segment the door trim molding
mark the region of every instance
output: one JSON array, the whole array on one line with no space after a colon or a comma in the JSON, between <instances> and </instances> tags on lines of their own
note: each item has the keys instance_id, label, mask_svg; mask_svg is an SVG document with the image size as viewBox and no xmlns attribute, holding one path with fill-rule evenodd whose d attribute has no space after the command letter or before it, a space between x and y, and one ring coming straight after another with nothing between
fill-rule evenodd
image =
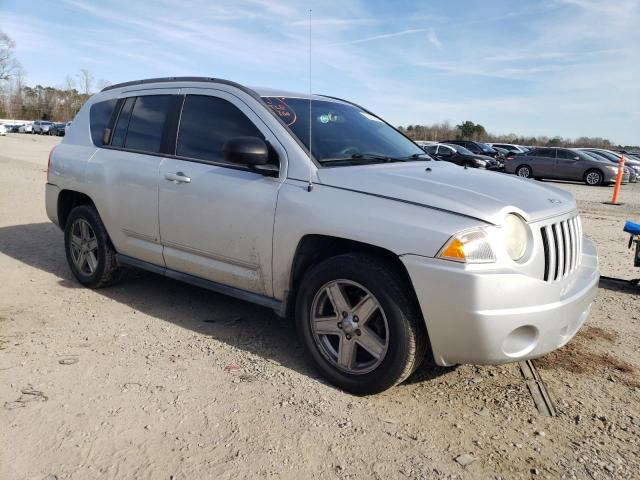
<instances>
[{"instance_id":1,"label":"door trim molding","mask_svg":"<svg viewBox=\"0 0 640 480\"><path fill-rule=\"evenodd\" d=\"M170 269L160 266L122 254L116 254L116 260L120 264L138 268L181 281L203 288L269 308L274 309L279 315L283 311L284 305L282 301L244 290L219 283L199 277Z\"/></svg>"}]
</instances>

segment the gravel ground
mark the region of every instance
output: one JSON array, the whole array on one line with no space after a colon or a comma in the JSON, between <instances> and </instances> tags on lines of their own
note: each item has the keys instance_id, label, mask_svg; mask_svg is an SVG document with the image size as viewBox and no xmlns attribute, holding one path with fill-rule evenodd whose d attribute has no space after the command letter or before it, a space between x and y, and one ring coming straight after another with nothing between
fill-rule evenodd
<instances>
[{"instance_id":1,"label":"gravel ground","mask_svg":"<svg viewBox=\"0 0 640 480\"><path fill-rule=\"evenodd\" d=\"M229 478L460 478L638 478L640 467L640 291L615 282L602 282L591 317L575 339L565 347L535 362L557 407L557 418L539 416L517 365L460 367L417 372L406 383L381 395L362 398L340 392L320 379L304 358L292 325L262 308L150 274L138 274L116 287L95 291L78 287L66 265L61 232L48 222L44 210L43 188L48 152L57 138L12 134L0 138L0 479L35 479L150 478L156 479ZM624 219L640 217L640 184L622 186L622 206L604 206L613 189L553 182L577 196L586 234L598 243L603 275L629 278L640 276L626 247L627 237L621 230Z\"/></svg>"}]
</instances>

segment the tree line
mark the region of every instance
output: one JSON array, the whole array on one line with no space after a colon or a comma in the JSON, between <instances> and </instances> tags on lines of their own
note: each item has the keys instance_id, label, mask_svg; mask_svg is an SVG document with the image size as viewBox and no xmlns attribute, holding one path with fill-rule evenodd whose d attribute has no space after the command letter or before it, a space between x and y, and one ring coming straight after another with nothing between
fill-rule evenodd
<instances>
[{"instance_id":1,"label":"tree line","mask_svg":"<svg viewBox=\"0 0 640 480\"><path fill-rule=\"evenodd\" d=\"M436 123L428 125L409 125L398 129L414 140L430 140L434 141L457 140L470 140L484 142L508 143L512 144L534 146L577 147L632 149L640 149L640 146L628 145L616 145L608 139L600 137L582 137L571 139L558 136L551 137L545 136L525 136L513 134L499 135L487 132L484 126L470 121L466 121L457 125L453 125L449 122Z\"/></svg>"},{"instance_id":2,"label":"tree line","mask_svg":"<svg viewBox=\"0 0 640 480\"><path fill-rule=\"evenodd\" d=\"M25 84L24 80L25 72L14 56L15 42L0 30L0 118L23 120L46 120L60 122L70 121L94 91L108 85L106 81L102 80L96 81L94 75L88 70L84 69L73 76L67 76L64 86L57 87L37 85L33 87Z\"/></svg>"},{"instance_id":3,"label":"tree line","mask_svg":"<svg viewBox=\"0 0 640 480\"><path fill-rule=\"evenodd\" d=\"M31 87L24 84L24 71L14 56L15 42L0 30L0 118L8 118L24 120L46 120L63 122L70 121L95 90L99 90L110 84L103 80L96 82L92 73L84 69L74 76L67 76L64 87L55 87L38 85ZM575 139L564 138L559 136L551 137L544 136L498 135L487 132L483 125L469 121L453 126L448 121L429 125L410 125L398 128L412 139L442 141L449 139L512 143L521 145L554 146L572 147L577 146L600 148L623 148L636 149L640 147L615 145L610 140L599 137L582 137Z\"/></svg>"}]
</instances>

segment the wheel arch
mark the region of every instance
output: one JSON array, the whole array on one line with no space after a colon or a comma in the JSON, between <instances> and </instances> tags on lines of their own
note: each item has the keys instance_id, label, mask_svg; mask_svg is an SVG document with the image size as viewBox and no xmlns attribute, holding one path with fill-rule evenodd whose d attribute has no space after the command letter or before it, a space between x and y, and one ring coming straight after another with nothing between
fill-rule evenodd
<instances>
[{"instance_id":1,"label":"wheel arch","mask_svg":"<svg viewBox=\"0 0 640 480\"><path fill-rule=\"evenodd\" d=\"M94 201L87 195L81 192L72 190L65 189L60 191L59 196L58 194L57 209L58 221L60 228L64 230L70 212L76 207L80 205L92 205L95 207Z\"/></svg>"},{"instance_id":2,"label":"wheel arch","mask_svg":"<svg viewBox=\"0 0 640 480\"><path fill-rule=\"evenodd\" d=\"M335 256L348 253L365 253L378 258L394 268L405 283L413 298L417 303L417 297L407 269L396 253L382 247L346 238L320 234L307 234L301 238L295 251L290 272L289 289L285 299L286 303L283 311L288 318L293 314L299 285L305 273L321 262Z\"/></svg>"},{"instance_id":3,"label":"wheel arch","mask_svg":"<svg viewBox=\"0 0 640 480\"><path fill-rule=\"evenodd\" d=\"M590 172L595 172L599 173L601 177L599 185L605 184L604 183L605 179L605 175L603 171L598 167L589 167L591 168L587 168L583 176L583 180L586 184L586 180L587 176Z\"/></svg>"}]
</instances>

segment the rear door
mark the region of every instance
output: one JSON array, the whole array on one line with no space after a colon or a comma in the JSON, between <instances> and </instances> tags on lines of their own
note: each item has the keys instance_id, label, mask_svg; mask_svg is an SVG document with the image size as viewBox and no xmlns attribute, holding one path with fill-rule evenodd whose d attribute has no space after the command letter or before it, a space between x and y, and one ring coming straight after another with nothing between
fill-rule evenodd
<instances>
[{"instance_id":1,"label":"rear door","mask_svg":"<svg viewBox=\"0 0 640 480\"><path fill-rule=\"evenodd\" d=\"M164 265L160 240L158 213L158 174L163 153L163 140L173 99L177 98L177 89L161 89L128 93L118 103L116 118L108 144L96 152L90 163L93 179L104 184L105 188L99 189L101 197L97 202L104 210L101 215L116 249L119 253L162 266Z\"/></svg>"},{"instance_id":2,"label":"rear door","mask_svg":"<svg viewBox=\"0 0 640 480\"><path fill-rule=\"evenodd\" d=\"M160 232L164 250L166 267L226 285L267 296L272 296L271 265L273 228L278 191L285 172L278 177L267 176L241 165L225 162L222 150L224 143L232 138L244 136L258 137L268 142L274 151L273 162L287 158L284 150L270 130L246 104L230 93L212 89L182 89L185 97L179 124L174 158L163 160L160 168L159 201Z\"/></svg>"}]
</instances>

